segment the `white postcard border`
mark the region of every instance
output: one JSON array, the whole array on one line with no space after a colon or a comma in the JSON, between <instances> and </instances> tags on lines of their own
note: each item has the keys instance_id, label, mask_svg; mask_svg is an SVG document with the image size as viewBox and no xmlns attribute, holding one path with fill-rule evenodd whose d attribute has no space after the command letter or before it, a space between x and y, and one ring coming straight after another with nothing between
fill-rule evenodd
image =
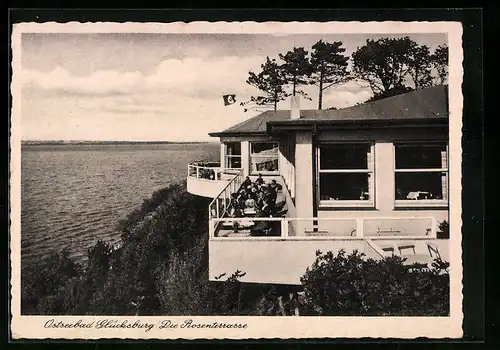
<instances>
[{"instance_id":1,"label":"white postcard border","mask_svg":"<svg viewBox=\"0 0 500 350\"><path fill-rule=\"evenodd\" d=\"M11 134L10 192L11 304L11 330L13 339L98 339L111 338L134 339L248 339L271 338L293 339L306 338L413 338L417 337L438 338L458 338L462 337L462 264L461 233L462 224L461 185L461 162L462 110L463 100L461 90L463 72L462 27L459 22L263 22L241 22L107 23L58 23L27 23L15 24L12 36L13 68ZM208 316L170 317L58 316L22 316L20 312L20 263L21 241L20 235L21 191L21 124L20 83L18 73L21 69L21 33L60 33L121 33L126 32L147 33L272 33L276 35L308 33L357 33L397 34L412 33L447 33L450 58L449 70L450 142L450 255L450 317L266 317ZM168 320L179 325L189 319L193 323L237 323L246 328L220 328L216 329L180 327L160 329L159 325ZM111 329L94 327L98 321L115 320L153 324L152 328ZM51 319L67 323L94 324L91 328L44 328Z\"/></svg>"}]
</instances>

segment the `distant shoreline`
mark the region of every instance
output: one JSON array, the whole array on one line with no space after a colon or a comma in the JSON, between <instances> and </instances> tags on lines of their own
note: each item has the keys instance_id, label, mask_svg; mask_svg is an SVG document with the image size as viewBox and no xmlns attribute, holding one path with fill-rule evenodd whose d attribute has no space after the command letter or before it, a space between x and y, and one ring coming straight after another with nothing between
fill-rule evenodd
<instances>
[{"instance_id":1,"label":"distant shoreline","mask_svg":"<svg viewBox=\"0 0 500 350\"><path fill-rule=\"evenodd\" d=\"M126 145L149 144L204 144L215 143L208 141L186 141L182 142L170 141L59 141L21 141L21 146L36 145Z\"/></svg>"}]
</instances>

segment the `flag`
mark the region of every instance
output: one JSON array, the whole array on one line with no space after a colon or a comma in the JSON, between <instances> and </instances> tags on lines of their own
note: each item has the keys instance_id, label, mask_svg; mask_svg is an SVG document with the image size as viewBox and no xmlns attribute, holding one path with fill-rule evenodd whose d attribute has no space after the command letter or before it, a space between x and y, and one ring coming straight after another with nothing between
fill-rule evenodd
<instances>
[{"instance_id":1,"label":"flag","mask_svg":"<svg viewBox=\"0 0 500 350\"><path fill-rule=\"evenodd\" d=\"M233 94L229 94L227 95L223 95L224 103L225 106L231 105L235 103L236 101L235 96L237 95Z\"/></svg>"}]
</instances>

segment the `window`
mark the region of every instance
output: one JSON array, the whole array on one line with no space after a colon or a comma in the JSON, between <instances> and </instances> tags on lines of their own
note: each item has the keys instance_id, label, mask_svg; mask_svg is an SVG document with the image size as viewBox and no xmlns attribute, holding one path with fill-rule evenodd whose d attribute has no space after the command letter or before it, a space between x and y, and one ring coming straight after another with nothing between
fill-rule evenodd
<instances>
[{"instance_id":1,"label":"window","mask_svg":"<svg viewBox=\"0 0 500 350\"><path fill-rule=\"evenodd\" d=\"M251 153L250 157L251 165L251 173L274 173L278 172L279 168L279 144L276 142L259 142L255 143L251 143Z\"/></svg>"},{"instance_id":2,"label":"window","mask_svg":"<svg viewBox=\"0 0 500 350\"><path fill-rule=\"evenodd\" d=\"M366 143L349 143L345 144L330 144L318 146L318 190L320 206L372 206L374 195L373 190L374 186L373 181L373 145Z\"/></svg>"},{"instance_id":3,"label":"window","mask_svg":"<svg viewBox=\"0 0 500 350\"><path fill-rule=\"evenodd\" d=\"M446 205L448 198L448 167L447 144L395 144L395 192L396 206L441 205Z\"/></svg>"},{"instance_id":4,"label":"window","mask_svg":"<svg viewBox=\"0 0 500 350\"><path fill-rule=\"evenodd\" d=\"M239 142L233 142L229 143L226 143L226 152L225 167L228 169L241 169L241 143Z\"/></svg>"}]
</instances>

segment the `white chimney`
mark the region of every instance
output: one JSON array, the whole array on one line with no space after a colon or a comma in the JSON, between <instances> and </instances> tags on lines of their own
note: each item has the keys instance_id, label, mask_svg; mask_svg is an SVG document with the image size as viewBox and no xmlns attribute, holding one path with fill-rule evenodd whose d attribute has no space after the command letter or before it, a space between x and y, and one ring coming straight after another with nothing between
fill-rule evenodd
<instances>
[{"instance_id":1,"label":"white chimney","mask_svg":"<svg viewBox=\"0 0 500 350\"><path fill-rule=\"evenodd\" d=\"M299 96L296 95L291 97L291 119L300 119L300 101Z\"/></svg>"}]
</instances>

